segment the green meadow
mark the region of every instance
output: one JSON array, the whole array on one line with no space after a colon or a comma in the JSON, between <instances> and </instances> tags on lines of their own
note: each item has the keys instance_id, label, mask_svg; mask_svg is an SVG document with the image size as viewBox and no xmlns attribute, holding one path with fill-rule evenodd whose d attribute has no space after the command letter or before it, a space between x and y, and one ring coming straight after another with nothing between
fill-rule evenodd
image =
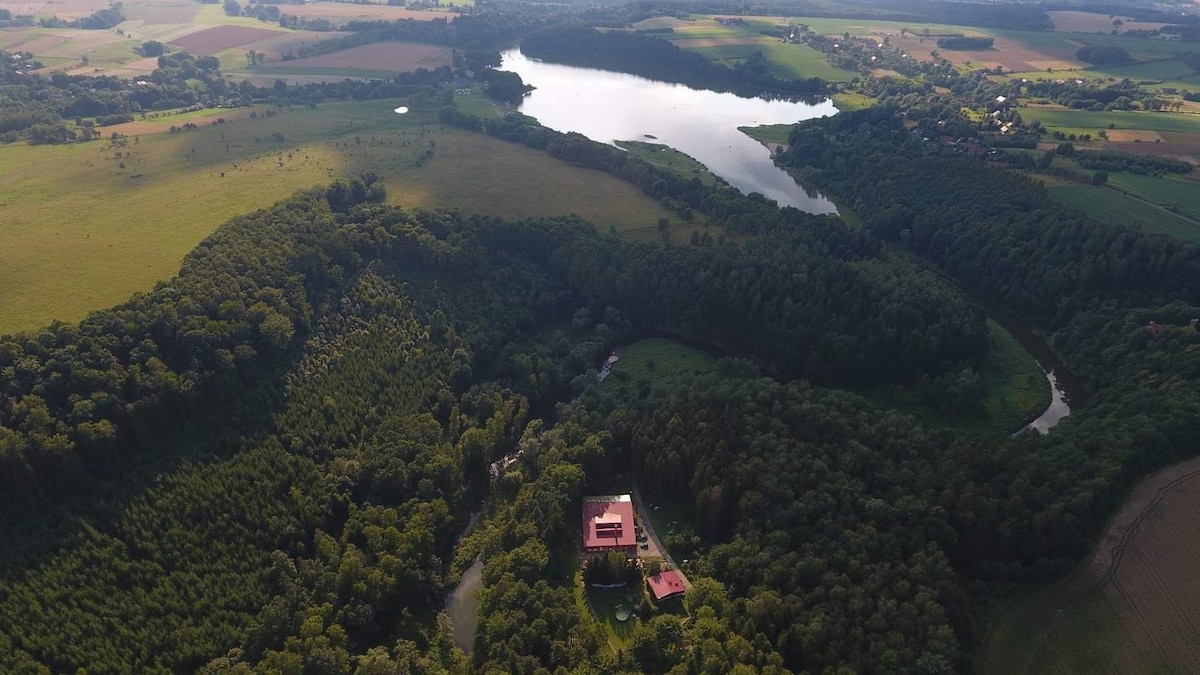
<instances>
[{"instance_id":1,"label":"green meadow","mask_svg":"<svg viewBox=\"0 0 1200 675\"><path fill-rule=\"evenodd\" d=\"M1087 130L1094 135L1097 131L1108 128L1111 123L1117 129L1130 129L1190 133L1200 133L1200 114L1139 111L1118 111L1096 112L1059 108L1022 107L1018 111L1025 121L1039 121L1045 127L1052 130Z\"/></svg>"},{"instance_id":2,"label":"green meadow","mask_svg":"<svg viewBox=\"0 0 1200 675\"><path fill-rule=\"evenodd\" d=\"M455 207L465 212L513 218L576 214L604 229L653 233L657 220L673 214L629 184L607 174L562 163L541 152L472 132L442 127L431 112L391 113L402 100L377 100L281 110L277 114L215 125L210 122L191 132L164 133L183 116L136 123L144 131L130 132L125 146L114 146L107 140L60 146L10 145L0 153L0 274L0 334L35 327L57 319L75 322L93 310L113 305L175 273L183 257L226 219L268 205L298 190L371 169L385 178L391 202L412 207Z\"/></svg>"},{"instance_id":3,"label":"green meadow","mask_svg":"<svg viewBox=\"0 0 1200 675\"><path fill-rule=\"evenodd\" d=\"M1134 226L1149 231L1162 233L1200 243L1200 222L1140 199L1132 198L1111 187L1075 184L1048 186L1047 193L1055 200L1080 210L1098 221Z\"/></svg>"}]
</instances>

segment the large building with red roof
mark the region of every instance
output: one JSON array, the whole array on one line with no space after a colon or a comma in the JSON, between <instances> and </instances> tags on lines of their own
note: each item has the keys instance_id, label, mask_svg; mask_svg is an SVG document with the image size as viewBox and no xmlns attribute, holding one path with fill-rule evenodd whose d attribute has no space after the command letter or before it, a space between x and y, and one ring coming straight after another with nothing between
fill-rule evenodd
<instances>
[{"instance_id":1,"label":"large building with red roof","mask_svg":"<svg viewBox=\"0 0 1200 675\"><path fill-rule=\"evenodd\" d=\"M675 570L670 570L651 576L646 580L657 603L683 596L686 591L686 587L680 575Z\"/></svg>"},{"instance_id":2,"label":"large building with red roof","mask_svg":"<svg viewBox=\"0 0 1200 675\"><path fill-rule=\"evenodd\" d=\"M589 552L624 551L636 553L636 545L632 499L630 495L584 497L582 516L584 551Z\"/></svg>"}]
</instances>

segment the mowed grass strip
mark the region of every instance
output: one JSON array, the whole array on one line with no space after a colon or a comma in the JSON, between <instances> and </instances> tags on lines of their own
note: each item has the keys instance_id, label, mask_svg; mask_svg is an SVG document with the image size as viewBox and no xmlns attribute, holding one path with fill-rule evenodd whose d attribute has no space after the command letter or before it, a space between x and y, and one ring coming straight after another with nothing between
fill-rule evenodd
<instances>
[{"instance_id":1,"label":"mowed grass strip","mask_svg":"<svg viewBox=\"0 0 1200 675\"><path fill-rule=\"evenodd\" d=\"M403 100L382 100L286 110L268 118L248 119L177 134L145 134L116 149L106 141L62 146L5 145L0 158L0 304L0 334L39 327L55 319L75 321L94 310L111 306L176 273L183 257L226 219L270 204L298 190L371 169L385 178L391 201L410 207L455 207L465 212L513 218L576 214L606 229L653 231L657 219L674 215L634 187L605 173L571 166L537 151L474 133L441 127L431 114L398 115L391 112Z\"/></svg>"},{"instance_id":2,"label":"mowed grass strip","mask_svg":"<svg viewBox=\"0 0 1200 675\"><path fill-rule=\"evenodd\" d=\"M1051 198L1081 211L1097 221L1132 226L1151 232L1157 232L1200 243L1200 223L1157 207L1144 201L1122 194L1115 189L1088 185L1058 185L1046 187Z\"/></svg>"}]
</instances>

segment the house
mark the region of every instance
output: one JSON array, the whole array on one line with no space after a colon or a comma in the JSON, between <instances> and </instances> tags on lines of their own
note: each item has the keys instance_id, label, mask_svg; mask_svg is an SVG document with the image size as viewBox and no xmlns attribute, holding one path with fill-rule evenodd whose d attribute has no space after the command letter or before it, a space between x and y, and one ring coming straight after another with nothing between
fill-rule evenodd
<instances>
[{"instance_id":1,"label":"house","mask_svg":"<svg viewBox=\"0 0 1200 675\"><path fill-rule=\"evenodd\" d=\"M589 553L612 551L625 551L631 554L636 553L636 545L633 509L631 495L620 495L584 497L582 510L583 542L584 550Z\"/></svg>"},{"instance_id":2,"label":"house","mask_svg":"<svg viewBox=\"0 0 1200 675\"><path fill-rule=\"evenodd\" d=\"M657 602L661 603L665 601L682 597L687 590L681 576L675 570L668 570L652 576L647 579L650 590Z\"/></svg>"}]
</instances>

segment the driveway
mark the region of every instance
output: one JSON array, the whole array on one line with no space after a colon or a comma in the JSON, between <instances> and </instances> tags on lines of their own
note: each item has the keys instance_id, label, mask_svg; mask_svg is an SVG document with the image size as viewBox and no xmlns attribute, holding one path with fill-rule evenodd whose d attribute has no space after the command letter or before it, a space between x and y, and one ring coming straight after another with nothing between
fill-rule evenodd
<instances>
[{"instance_id":1,"label":"driveway","mask_svg":"<svg viewBox=\"0 0 1200 675\"><path fill-rule=\"evenodd\" d=\"M637 549L639 557L660 557L676 570L686 588L690 588L691 584L677 563L671 556L668 550L662 543L653 526L652 522L647 515L650 511L637 489L633 488L632 494L637 514L637 519L648 539L648 550Z\"/></svg>"}]
</instances>

